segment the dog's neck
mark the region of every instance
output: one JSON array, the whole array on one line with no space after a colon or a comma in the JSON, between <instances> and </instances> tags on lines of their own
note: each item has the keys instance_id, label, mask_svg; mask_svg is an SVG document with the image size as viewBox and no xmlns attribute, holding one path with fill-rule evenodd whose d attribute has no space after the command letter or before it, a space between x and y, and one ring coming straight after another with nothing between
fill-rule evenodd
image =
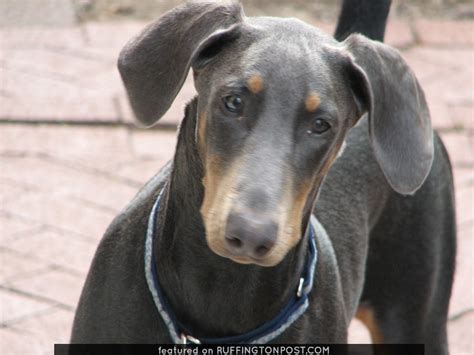
<instances>
[{"instance_id":1,"label":"dog's neck","mask_svg":"<svg viewBox=\"0 0 474 355\"><path fill-rule=\"evenodd\" d=\"M164 221L160 234L155 236L156 255L159 282L178 320L190 330L195 337L216 337L236 335L248 332L276 316L288 301L297 288L306 253L306 244L301 242L285 258L279 265L269 268L252 265L242 265L214 254L207 245L203 223L199 209L202 202L204 192L202 183L203 169L195 141L197 98L187 105L185 117L181 125L171 178L158 220Z\"/></svg>"}]
</instances>

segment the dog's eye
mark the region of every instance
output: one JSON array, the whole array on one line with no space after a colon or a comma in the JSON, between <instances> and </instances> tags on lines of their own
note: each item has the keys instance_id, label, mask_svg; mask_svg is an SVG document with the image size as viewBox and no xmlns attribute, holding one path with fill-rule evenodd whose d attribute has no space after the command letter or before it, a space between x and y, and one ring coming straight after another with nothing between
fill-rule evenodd
<instances>
[{"instance_id":1,"label":"dog's eye","mask_svg":"<svg viewBox=\"0 0 474 355\"><path fill-rule=\"evenodd\" d=\"M311 126L311 128L308 132L308 133L321 134L327 131L331 128L330 124L325 119L321 118L318 118L314 120Z\"/></svg>"},{"instance_id":2,"label":"dog's eye","mask_svg":"<svg viewBox=\"0 0 474 355\"><path fill-rule=\"evenodd\" d=\"M230 95L225 97L224 96L223 100L225 107L228 111L233 113L237 113L241 112L243 105L242 98L238 95Z\"/></svg>"}]
</instances>

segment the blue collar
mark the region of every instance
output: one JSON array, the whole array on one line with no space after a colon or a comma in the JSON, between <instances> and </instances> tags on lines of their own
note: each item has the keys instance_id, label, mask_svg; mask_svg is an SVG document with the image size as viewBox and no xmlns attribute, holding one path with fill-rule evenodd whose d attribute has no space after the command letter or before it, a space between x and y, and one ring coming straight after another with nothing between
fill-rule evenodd
<instances>
[{"instance_id":1,"label":"blue collar","mask_svg":"<svg viewBox=\"0 0 474 355\"><path fill-rule=\"evenodd\" d=\"M194 338L188 331L176 318L160 286L157 275L153 238L155 230L155 223L164 189L164 187L159 194L153 207L149 217L145 245L145 273L147 282L155 304L160 315L167 327L172 341L176 344L184 344L188 343L199 344L262 344L267 343L279 336L301 316L307 310L309 303L308 296L312 289L317 259L317 250L315 240L315 230L325 233L324 229L312 215L308 230L308 241L309 245L305 265L300 280L299 286L292 298L276 317L265 323L253 330L244 334L226 337L216 338Z\"/></svg>"}]
</instances>

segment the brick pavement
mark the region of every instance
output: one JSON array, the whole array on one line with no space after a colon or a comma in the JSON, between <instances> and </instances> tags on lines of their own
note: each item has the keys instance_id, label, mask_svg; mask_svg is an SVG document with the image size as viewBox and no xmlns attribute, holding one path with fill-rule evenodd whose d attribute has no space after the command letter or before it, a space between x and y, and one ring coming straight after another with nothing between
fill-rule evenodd
<instances>
[{"instance_id":1,"label":"brick pavement","mask_svg":"<svg viewBox=\"0 0 474 355\"><path fill-rule=\"evenodd\" d=\"M77 25L66 10L58 27L45 24L15 26L0 23L0 101L0 308L0 354L52 354L52 344L68 340L75 305L94 251L104 230L116 213L131 199L138 189L173 154L176 133L172 130L141 130L130 127L131 115L115 66L117 54L123 43L143 26L142 22L89 23ZM457 22L426 20L403 21L394 18L389 24L387 42L398 47L417 74L427 94L435 127L439 129L450 153L454 168L458 214L459 246L456 278L450 312L449 335L452 354L474 354L474 294L472 264L474 229L474 176L473 65L474 45L472 21ZM194 94L189 81L163 122L171 126L176 125L181 116L183 103ZM350 338L353 342L370 341L365 330L356 320L351 327ZM321 27L331 31L331 25L322 23Z\"/></svg>"}]
</instances>

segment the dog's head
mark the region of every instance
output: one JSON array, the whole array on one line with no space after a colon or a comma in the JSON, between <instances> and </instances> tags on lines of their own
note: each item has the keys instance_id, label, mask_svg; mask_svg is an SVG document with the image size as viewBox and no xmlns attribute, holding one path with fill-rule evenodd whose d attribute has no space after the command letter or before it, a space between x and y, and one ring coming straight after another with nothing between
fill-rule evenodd
<instances>
[{"instance_id":1,"label":"dog's head","mask_svg":"<svg viewBox=\"0 0 474 355\"><path fill-rule=\"evenodd\" d=\"M194 72L195 86L198 93L198 114L196 120L196 139L204 170L204 199L201 210L209 246L215 253L241 263L254 263L264 266L276 266L301 238L322 180L340 151L347 133L366 112L369 117L370 136L375 157L393 189L404 194L411 194L420 187L430 170L433 154L432 129L424 96L413 74L395 49L354 34L341 43L311 26L294 19L246 18L239 3L189 2L165 14L125 47L119 57L119 67L133 108L139 121L145 125L152 125L167 111L180 89L191 67Z\"/></svg>"}]
</instances>

